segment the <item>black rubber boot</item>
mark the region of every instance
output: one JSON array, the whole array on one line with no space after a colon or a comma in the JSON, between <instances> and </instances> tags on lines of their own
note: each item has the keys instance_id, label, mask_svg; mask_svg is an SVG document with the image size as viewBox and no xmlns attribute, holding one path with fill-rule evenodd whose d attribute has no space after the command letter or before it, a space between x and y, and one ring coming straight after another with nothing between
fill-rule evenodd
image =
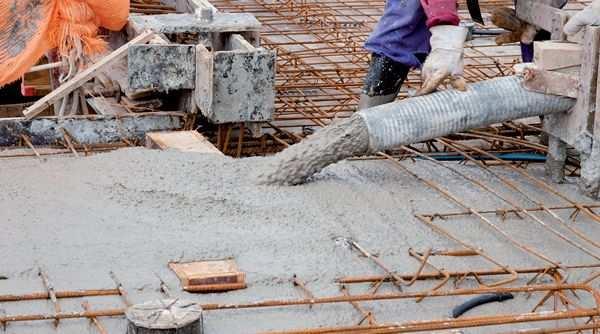
<instances>
[{"instance_id":1,"label":"black rubber boot","mask_svg":"<svg viewBox=\"0 0 600 334\"><path fill-rule=\"evenodd\" d=\"M391 102L395 100L402 85L406 79L411 68L395 61L385 56L372 54L367 75L366 76L359 103L359 110L369 108L374 106Z\"/></svg>"}]
</instances>

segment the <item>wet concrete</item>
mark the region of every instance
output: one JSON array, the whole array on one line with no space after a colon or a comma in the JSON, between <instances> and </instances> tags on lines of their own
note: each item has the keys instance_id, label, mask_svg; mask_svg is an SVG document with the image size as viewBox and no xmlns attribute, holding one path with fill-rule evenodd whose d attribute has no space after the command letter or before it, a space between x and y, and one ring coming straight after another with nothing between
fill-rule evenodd
<instances>
[{"instance_id":1,"label":"wet concrete","mask_svg":"<svg viewBox=\"0 0 600 334\"><path fill-rule=\"evenodd\" d=\"M318 131L301 142L291 146L283 151L270 158L266 169L260 170L258 176L259 182L266 184L293 185L303 183L314 174L331 164L350 157L363 155L367 152L369 145L369 132L363 119L360 115L356 114L347 119L340 120Z\"/></svg>"},{"instance_id":2,"label":"wet concrete","mask_svg":"<svg viewBox=\"0 0 600 334\"><path fill-rule=\"evenodd\" d=\"M379 269L350 249L344 240L351 237L398 272L414 272L420 264L406 254L408 248L457 248L456 244L432 231L413 217L417 213L446 212L459 209L387 161L345 161L326 168L308 183L292 187L257 185L253 175L265 169L268 159L256 158L238 160L212 155L138 149L121 150L85 158L50 158L46 163L33 159L3 160L0 164L0 229L0 274L9 278L0 282L0 294L43 291L36 269L38 265L45 267L57 290L115 287L108 273L114 270L135 303L161 297L157 275L163 279L175 295L204 303L231 303L271 299L300 298L304 295L289 282L296 273L317 296L338 295L339 289L334 278L346 275L381 274ZM206 333L254 333L267 330L354 324L362 317L348 304L273 309L207 312L204 316ZM182 292L178 280L167 267L168 261L222 258L234 256L241 269L247 273L248 289L219 294L195 295ZM466 241L484 249L500 261L514 266L545 265L541 261L508 244L503 238L477 220L461 218L437 222ZM591 263L593 259L559 240L529 221L510 216L505 220L490 214L490 219L515 237L563 263ZM365 308L374 311L379 322L440 318L447 317L452 307L465 299L457 297L395 302L361 303ZM504 207L498 200L444 170L424 161L405 161L405 166L425 178L438 182L471 205L480 209ZM65 320L54 330L51 321L9 324L7 333L97 333L87 320ZM513 302L487 305L472 311L469 315L496 314L529 310L539 299L519 295ZM511 171L499 168L498 172L516 182L532 197L549 205L565 204ZM480 259L435 258L432 263L450 270L492 268ZM53 312L53 306L48 300L34 303L1 303L7 314ZM456 165L461 171L493 186L502 194L515 194L473 166ZM126 323L123 317L100 319L111 334L124 333ZM118 297L86 298L94 309L121 306ZM580 215L577 226L590 235L600 235L599 225ZM567 183L555 186L573 199L590 202L579 194L571 178ZM80 300L61 301L63 311L81 311ZM369 285L350 286L350 293L365 292ZM543 168L533 166L531 172L543 178ZM412 292L432 285L420 285L406 289ZM527 200L517 197L522 206L533 206ZM486 329L471 329L466 333L486 333ZM384 286L382 292L398 291L391 286ZM575 280L582 275L574 271L569 278ZM543 219L555 224L547 215L539 214ZM465 287L474 286L474 282L468 278ZM566 219L570 212L560 212Z\"/></svg>"}]
</instances>

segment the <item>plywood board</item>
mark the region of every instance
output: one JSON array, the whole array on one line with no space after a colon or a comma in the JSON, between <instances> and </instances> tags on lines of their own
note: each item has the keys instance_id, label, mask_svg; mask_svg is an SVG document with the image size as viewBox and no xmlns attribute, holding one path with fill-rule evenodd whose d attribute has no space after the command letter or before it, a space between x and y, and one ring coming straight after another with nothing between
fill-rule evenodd
<instances>
[{"instance_id":1,"label":"plywood board","mask_svg":"<svg viewBox=\"0 0 600 334\"><path fill-rule=\"evenodd\" d=\"M581 152L587 153L591 152L592 142L591 134L592 130L592 126L591 122L595 108L599 58L600 38L600 27L593 27L591 26L586 28L583 49L579 92L576 106L568 113L564 113L548 115L544 120L544 130L550 134L561 139Z\"/></svg>"},{"instance_id":2,"label":"plywood board","mask_svg":"<svg viewBox=\"0 0 600 334\"><path fill-rule=\"evenodd\" d=\"M582 63L583 48L580 44L551 41L542 41L540 42L534 42L534 62L539 69L546 70L556 70L580 66Z\"/></svg>"},{"instance_id":3,"label":"plywood board","mask_svg":"<svg viewBox=\"0 0 600 334\"><path fill-rule=\"evenodd\" d=\"M146 147L150 148L167 149L174 149L185 152L209 153L222 155L224 154L220 151L201 134L196 131L174 131L170 132L154 132L146 134Z\"/></svg>"},{"instance_id":4,"label":"plywood board","mask_svg":"<svg viewBox=\"0 0 600 334\"><path fill-rule=\"evenodd\" d=\"M118 102L116 98L107 97L95 97L93 98L88 98L86 101L95 112L100 115L115 115L119 116L126 115L130 113L125 107Z\"/></svg>"},{"instance_id":5,"label":"plywood board","mask_svg":"<svg viewBox=\"0 0 600 334\"><path fill-rule=\"evenodd\" d=\"M547 94L577 98L579 94L580 84L579 75L571 75L558 72L547 71L538 69L527 69L523 86L529 90Z\"/></svg>"},{"instance_id":6,"label":"plywood board","mask_svg":"<svg viewBox=\"0 0 600 334\"><path fill-rule=\"evenodd\" d=\"M225 259L223 260L214 260L191 262L184 263L174 262L169 263L169 267L173 270L180 280L184 289L188 291L199 292L222 291L245 288L245 273L241 272L234 259Z\"/></svg>"}]
</instances>

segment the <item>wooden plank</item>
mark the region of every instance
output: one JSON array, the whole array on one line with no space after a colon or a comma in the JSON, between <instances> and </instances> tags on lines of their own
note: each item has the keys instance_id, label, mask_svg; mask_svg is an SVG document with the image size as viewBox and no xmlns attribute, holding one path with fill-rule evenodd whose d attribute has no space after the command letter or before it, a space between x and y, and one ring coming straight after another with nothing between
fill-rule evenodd
<instances>
[{"instance_id":1,"label":"wooden plank","mask_svg":"<svg viewBox=\"0 0 600 334\"><path fill-rule=\"evenodd\" d=\"M143 99L133 100L126 97L121 97L121 104L126 108L133 112L138 112L142 111L151 112L157 111L163 104L162 100L157 98ZM177 109L180 110L182 109Z\"/></svg>"},{"instance_id":2,"label":"wooden plank","mask_svg":"<svg viewBox=\"0 0 600 334\"><path fill-rule=\"evenodd\" d=\"M545 41L537 42L534 42L534 62L536 67L542 70L557 70L570 68L580 66L582 62L583 48L580 44L554 41Z\"/></svg>"},{"instance_id":3,"label":"wooden plank","mask_svg":"<svg viewBox=\"0 0 600 334\"><path fill-rule=\"evenodd\" d=\"M152 132L146 134L146 148L157 148L162 150L169 149L175 149L179 151L186 152L207 153L223 155L224 154L220 151L200 133L196 131L173 131L169 132Z\"/></svg>"},{"instance_id":4,"label":"wooden plank","mask_svg":"<svg viewBox=\"0 0 600 334\"><path fill-rule=\"evenodd\" d=\"M151 30L138 36L84 70L80 72L71 79L53 91L36 102L30 107L26 109L23 113L26 118L30 119L36 116L47 108L53 105L53 103L66 96L95 76L101 69L122 58L127 55L128 48L132 45L144 43L152 39L155 34Z\"/></svg>"},{"instance_id":5,"label":"wooden plank","mask_svg":"<svg viewBox=\"0 0 600 334\"><path fill-rule=\"evenodd\" d=\"M195 87L193 97L195 104L201 111L204 115L208 115L212 114L214 89L212 84L214 76L213 69L213 53L201 44L196 45L196 70L195 77L196 75Z\"/></svg>"},{"instance_id":6,"label":"wooden plank","mask_svg":"<svg viewBox=\"0 0 600 334\"><path fill-rule=\"evenodd\" d=\"M32 102L26 102L28 103L8 104L0 104L0 118L11 117L19 117L21 116L24 109L33 104Z\"/></svg>"},{"instance_id":7,"label":"wooden plank","mask_svg":"<svg viewBox=\"0 0 600 334\"><path fill-rule=\"evenodd\" d=\"M596 88L595 107L592 115L591 116L591 123L590 130L592 139L591 140L591 149L587 152L581 152L581 158L580 189L587 195L595 199L599 199L600 195L600 113L597 109L600 104L600 91L598 91L600 87L600 75L599 75L596 82ZM600 63L596 65L600 67Z\"/></svg>"},{"instance_id":8,"label":"wooden plank","mask_svg":"<svg viewBox=\"0 0 600 334\"><path fill-rule=\"evenodd\" d=\"M169 268L171 268L179 278L184 289L191 292L201 292L224 291L236 289L245 288L245 273L239 270L239 269L234 259L226 259L224 260L214 260L191 262L183 263L173 262L169 263Z\"/></svg>"},{"instance_id":9,"label":"wooden plank","mask_svg":"<svg viewBox=\"0 0 600 334\"><path fill-rule=\"evenodd\" d=\"M48 63L34 66L29 69L26 73L31 73L40 71L44 71L52 69L60 68L66 66L64 62L60 62Z\"/></svg>"},{"instance_id":10,"label":"wooden plank","mask_svg":"<svg viewBox=\"0 0 600 334\"><path fill-rule=\"evenodd\" d=\"M121 116L126 115L130 113L125 107L118 102L116 98L111 97L107 98L103 97L96 97L92 98L88 98L87 102L90 106L97 114L102 115L112 115Z\"/></svg>"},{"instance_id":11,"label":"wooden plank","mask_svg":"<svg viewBox=\"0 0 600 334\"><path fill-rule=\"evenodd\" d=\"M555 72L529 68L525 70L525 73L523 85L526 89L537 92L554 95L564 96L573 98L577 98L579 94L580 82L579 76Z\"/></svg>"},{"instance_id":12,"label":"wooden plank","mask_svg":"<svg viewBox=\"0 0 600 334\"><path fill-rule=\"evenodd\" d=\"M576 105L571 112L550 115L545 118L544 125L545 131L554 136L559 138L568 144L575 147L579 152L590 153L592 144L591 139L592 126L591 121L595 107L598 75L600 40L600 27L593 27L591 26L586 28L583 48L582 63L580 81L581 82Z\"/></svg>"},{"instance_id":13,"label":"wooden plank","mask_svg":"<svg viewBox=\"0 0 600 334\"><path fill-rule=\"evenodd\" d=\"M21 95L31 97L34 96L44 96L52 91L50 75L49 71L35 71L26 73L22 76L21 89Z\"/></svg>"},{"instance_id":14,"label":"wooden plank","mask_svg":"<svg viewBox=\"0 0 600 334\"><path fill-rule=\"evenodd\" d=\"M567 17L567 14L561 10L553 7L556 3L549 2L545 4L537 0L518 0L516 6L516 10L518 18L545 30L549 31L552 35L552 39L564 39L564 35L562 29Z\"/></svg>"}]
</instances>

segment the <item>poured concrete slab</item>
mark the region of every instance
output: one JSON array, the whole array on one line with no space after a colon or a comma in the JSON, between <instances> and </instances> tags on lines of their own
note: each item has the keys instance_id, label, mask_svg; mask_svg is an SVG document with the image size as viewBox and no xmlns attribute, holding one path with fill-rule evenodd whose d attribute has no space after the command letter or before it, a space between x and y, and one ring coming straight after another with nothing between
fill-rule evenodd
<instances>
[{"instance_id":1,"label":"poured concrete slab","mask_svg":"<svg viewBox=\"0 0 600 334\"><path fill-rule=\"evenodd\" d=\"M174 296L204 303L235 303L271 299L297 299L305 296L291 281L295 273L317 297L341 294L335 278L348 275L382 275L383 271L348 247L347 238L354 240L399 273L414 273L420 263L407 255L407 249L457 249L459 245L433 231L413 217L418 213L463 211L389 162L379 160L344 162L329 167L308 184L292 187L256 185L252 176L262 170L268 159L256 158L237 160L222 156L136 148L84 158L49 159L45 164L35 159L4 160L0 165L0 217L1 239L0 273L9 277L0 281L0 294L44 291L36 267L43 264L57 290L115 287L108 273L112 270L124 285L134 304L162 297L158 275L167 285ZM270 330L356 324L362 317L350 304L337 304L254 310L207 311L204 316L206 333L247 334ZM241 271L246 272L247 289L218 294L191 294L181 291L179 279L168 267L168 262L223 258L234 256ZM483 249L497 260L515 267L546 264L518 249L473 216L435 221L470 244ZM582 264L595 261L526 219L485 215L512 236L564 264ZM380 323L448 317L450 310L467 298L427 298L418 304L413 300L361 303ZM409 170L437 183L477 209L507 208L506 204L455 175L426 161L402 161ZM514 301L490 304L472 310L468 316L496 315L531 309L542 296L519 294ZM516 183L529 196L550 206L565 203L517 174L501 167L495 167L496 172ZM502 195L513 196L524 206L534 205L474 166L449 163L464 173L490 185ZM435 257L433 263L448 270L474 270L494 267L479 258ZM7 314L52 313L53 307L49 300L36 303L1 303ZM9 334L57 333L51 321L8 325ZM66 334L95 332L87 319L61 321L57 331ZM123 306L120 298L86 298L94 309ZM580 214L575 224L590 236L599 235L599 225ZM112 333L124 333L126 319L101 317L100 321ZM553 186L572 199L588 203L573 183ZM64 311L81 311L81 299L72 301L60 299ZM369 284L349 287L352 295L370 290ZM530 166L531 175L542 178L542 165ZM569 282L575 282L583 278L578 271L570 271ZM406 291L430 288L433 284L419 283ZM387 283L381 288L382 293L399 291ZM549 215L539 214L548 224L557 225ZM465 333L491 333L486 329L469 329ZM476 287L473 279L467 278L462 287ZM561 218L567 219L571 211L560 211ZM543 310L552 310L551 301Z\"/></svg>"}]
</instances>

